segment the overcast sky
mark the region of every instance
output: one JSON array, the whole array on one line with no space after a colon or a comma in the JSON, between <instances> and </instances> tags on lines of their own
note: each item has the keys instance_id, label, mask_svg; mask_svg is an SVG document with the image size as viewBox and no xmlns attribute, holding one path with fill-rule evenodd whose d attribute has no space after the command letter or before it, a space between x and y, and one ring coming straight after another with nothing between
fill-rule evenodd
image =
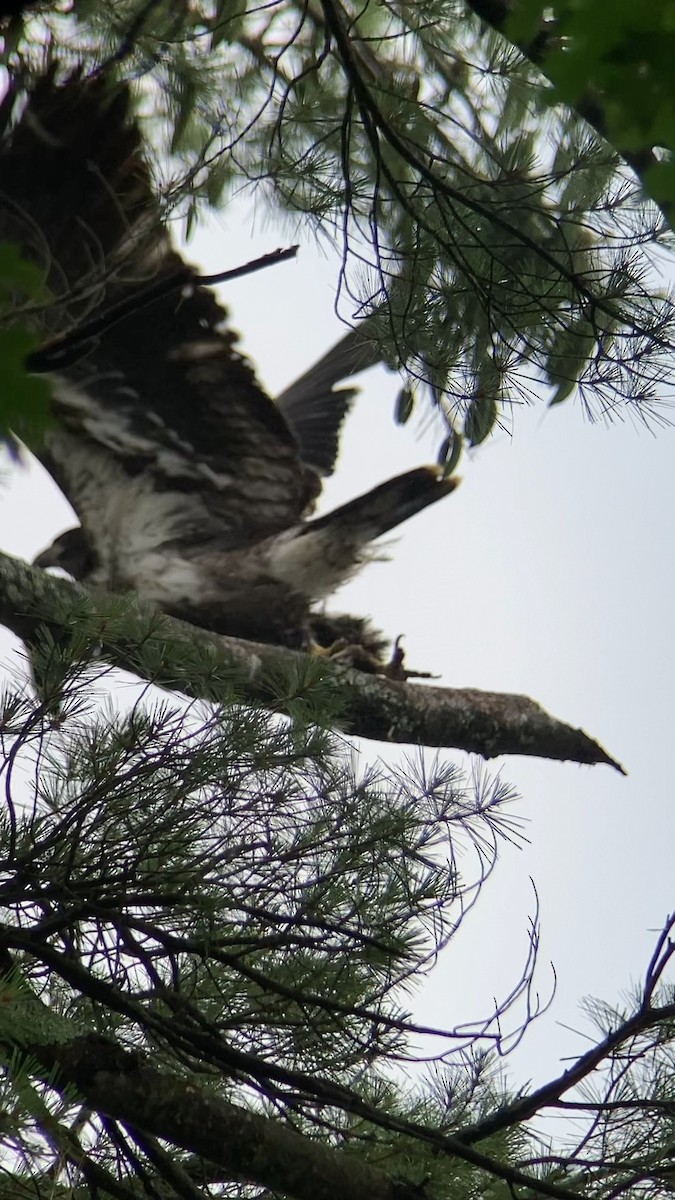
<instances>
[{"instance_id":1,"label":"overcast sky","mask_svg":"<svg viewBox=\"0 0 675 1200\"><path fill-rule=\"evenodd\" d=\"M539 989L548 998L554 963L558 986L551 1010L531 1030L510 1066L517 1083L542 1082L562 1070L561 1059L584 1052L591 1027L579 1011L582 998L593 995L613 1003L643 976L658 931L675 904L673 884L672 744L675 740L675 685L673 681L673 431L650 432L627 424L589 426L573 401L549 411L542 407L516 413L514 437L499 434L461 463L462 488L408 523L390 549L391 562L372 565L340 594L333 607L370 616L392 636L404 632L409 666L438 671L442 684L528 694L561 719L582 727L627 767L627 779L610 769L514 758L491 763L522 795L512 811L522 817L529 844L519 850L503 846L501 860L478 905L420 992L415 1008L416 1019L449 1025L486 1015L520 977L537 890L541 926ZM224 296L247 351L272 395L297 376L344 331L332 310L337 265L306 245L297 261L229 285ZM439 431L392 423L398 378L378 368L362 376L362 395L346 426L336 475L326 486L324 508L332 507L405 468L435 459ZM16 470L0 495L0 547L29 559L74 521L55 488L38 470ZM284 242L272 229L253 231L241 205L194 239L188 253L209 272L225 270ZM363 756L400 760L405 750L362 743ZM2 661L14 664L17 644L7 635L0 645Z\"/></svg>"}]
</instances>

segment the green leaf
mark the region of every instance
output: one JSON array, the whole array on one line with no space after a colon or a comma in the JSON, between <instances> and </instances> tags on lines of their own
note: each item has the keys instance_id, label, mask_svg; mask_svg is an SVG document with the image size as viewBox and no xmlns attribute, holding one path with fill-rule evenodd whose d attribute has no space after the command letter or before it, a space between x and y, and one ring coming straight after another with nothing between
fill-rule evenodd
<instances>
[{"instance_id":1,"label":"green leaf","mask_svg":"<svg viewBox=\"0 0 675 1200\"><path fill-rule=\"evenodd\" d=\"M464 441L461 433L453 430L443 442L440 448L438 456L438 463L443 469L443 477L447 478L453 473L461 457L463 450Z\"/></svg>"},{"instance_id":2,"label":"green leaf","mask_svg":"<svg viewBox=\"0 0 675 1200\"><path fill-rule=\"evenodd\" d=\"M199 215L197 203L194 199L191 199L187 210L185 222L185 239L189 242L196 228Z\"/></svg>"},{"instance_id":3,"label":"green leaf","mask_svg":"<svg viewBox=\"0 0 675 1200\"><path fill-rule=\"evenodd\" d=\"M577 386L577 379L569 378L559 382L554 391L553 395L549 401L549 407L552 407L563 402L568 399Z\"/></svg>"},{"instance_id":4,"label":"green leaf","mask_svg":"<svg viewBox=\"0 0 675 1200\"><path fill-rule=\"evenodd\" d=\"M659 204L675 200L675 162L671 159L657 162L644 173L644 183L650 194Z\"/></svg>"},{"instance_id":5,"label":"green leaf","mask_svg":"<svg viewBox=\"0 0 675 1200\"><path fill-rule=\"evenodd\" d=\"M223 202L223 192L232 179L232 171L230 161L224 156L210 168L205 186L207 202L210 206L214 207Z\"/></svg>"},{"instance_id":6,"label":"green leaf","mask_svg":"<svg viewBox=\"0 0 675 1200\"><path fill-rule=\"evenodd\" d=\"M397 425L405 425L409 419L413 411L415 403L415 397L413 392L410 388L404 387L399 392L396 398L395 404L394 419Z\"/></svg>"},{"instance_id":7,"label":"green leaf","mask_svg":"<svg viewBox=\"0 0 675 1200\"><path fill-rule=\"evenodd\" d=\"M521 0L509 14L505 29L506 36L516 43L528 43L540 30L544 6L540 0Z\"/></svg>"},{"instance_id":8,"label":"green leaf","mask_svg":"<svg viewBox=\"0 0 675 1200\"><path fill-rule=\"evenodd\" d=\"M14 326L9 328L0 328L0 433L5 434L12 430L30 442L40 437L48 423L49 411L50 387L44 378L32 375L26 369L26 357L40 345L40 340L36 335L21 327Z\"/></svg>"},{"instance_id":9,"label":"green leaf","mask_svg":"<svg viewBox=\"0 0 675 1200\"><path fill-rule=\"evenodd\" d=\"M493 394L482 393L474 396L467 411L464 423L464 433L470 445L474 446L482 443L492 430L497 416L497 402Z\"/></svg>"},{"instance_id":10,"label":"green leaf","mask_svg":"<svg viewBox=\"0 0 675 1200\"><path fill-rule=\"evenodd\" d=\"M27 297L40 301L46 301L50 296L45 284L44 272L35 264L23 258L18 246L9 242L0 242L0 296L12 295L18 292Z\"/></svg>"},{"instance_id":11,"label":"green leaf","mask_svg":"<svg viewBox=\"0 0 675 1200\"><path fill-rule=\"evenodd\" d=\"M550 351L546 365L547 381L555 386L554 394L549 402L549 407L565 401L575 389L597 339L597 330L586 320L572 322L568 328L560 330Z\"/></svg>"}]
</instances>

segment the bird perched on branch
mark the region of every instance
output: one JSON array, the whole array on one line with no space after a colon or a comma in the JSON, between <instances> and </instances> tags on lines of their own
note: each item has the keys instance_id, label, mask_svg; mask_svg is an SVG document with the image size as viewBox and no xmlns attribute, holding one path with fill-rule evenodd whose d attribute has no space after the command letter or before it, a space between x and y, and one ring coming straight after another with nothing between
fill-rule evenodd
<instances>
[{"instance_id":1,"label":"bird perched on branch","mask_svg":"<svg viewBox=\"0 0 675 1200\"><path fill-rule=\"evenodd\" d=\"M228 327L226 310L175 250L164 226L126 87L103 77L72 76L59 84L52 72L37 81L21 114L18 89L9 92L0 114L0 238L18 243L24 256L42 266L52 299L38 326L51 347L53 421L38 454L76 511L82 529L64 534L37 560L40 565L63 565L90 587L132 591L166 611L217 633L305 648L317 633L325 644L341 627L313 610L372 555L371 542L452 491L457 483L430 466L406 472L321 517L311 516L323 476L333 471L341 425L355 392L334 385L380 359L378 350L356 330L274 402L266 395Z\"/></svg>"}]
</instances>

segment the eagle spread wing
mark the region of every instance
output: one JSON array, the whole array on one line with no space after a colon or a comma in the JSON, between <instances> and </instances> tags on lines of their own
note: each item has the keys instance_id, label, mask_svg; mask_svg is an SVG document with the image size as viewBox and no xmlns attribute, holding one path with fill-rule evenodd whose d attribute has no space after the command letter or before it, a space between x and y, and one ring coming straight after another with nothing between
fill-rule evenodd
<instances>
[{"instance_id":1,"label":"eagle spread wing","mask_svg":"<svg viewBox=\"0 0 675 1200\"><path fill-rule=\"evenodd\" d=\"M183 272L183 283L108 326L80 355L53 374L54 421L39 454L77 513L82 529L63 535L38 562L61 563L90 586L132 590L171 613L218 633L302 646L309 634L311 605L331 593L367 558L370 542L454 489L456 482L427 467L404 473L321 518L310 517L324 475L333 471L341 424L355 392L335 389L335 384L378 360L377 350L357 331L352 332L274 402L264 392L226 324L226 311L173 249L141 150L138 126L129 116L129 91L105 78L73 77L61 85L50 75L37 82L18 121L16 97L9 93L0 116L0 236L18 243L26 256L42 264L53 300L41 327L46 337L62 334L110 307L139 296L144 288Z\"/></svg>"}]
</instances>

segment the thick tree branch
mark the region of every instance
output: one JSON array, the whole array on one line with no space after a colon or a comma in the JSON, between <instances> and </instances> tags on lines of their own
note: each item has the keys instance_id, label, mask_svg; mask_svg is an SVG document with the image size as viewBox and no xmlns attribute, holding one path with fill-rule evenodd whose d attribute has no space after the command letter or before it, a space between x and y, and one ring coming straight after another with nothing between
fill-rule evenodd
<instances>
[{"instance_id":1,"label":"thick tree branch","mask_svg":"<svg viewBox=\"0 0 675 1200\"><path fill-rule=\"evenodd\" d=\"M258 1184L303 1200L330 1200L348 1196L355 1200L431 1200L431 1192L417 1183L394 1178L356 1155L319 1143L272 1119L225 1101L207 1088L151 1067L141 1054L124 1050L106 1037L84 1035L68 1041L32 1042L24 1048L51 1075L56 1070L58 1083L74 1086L90 1107L224 1167L232 1179ZM569 1200L578 1193L550 1184L460 1145L456 1147L459 1157L515 1185L558 1200ZM429 1139L441 1152L454 1153L453 1139L428 1131Z\"/></svg>"},{"instance_id":2,"label":"thick tree branch","mask_svg":"<svg viewBox=\"0 0 675 1200\"><path fill-rule=\"evenodd\" d=\"M129 600L120 617L120 598L102 593L92 596L68 581L54 577L9 556L0 554L0 622L27 642L34 641L40 625L47 624L56 637L70 634L84 621L104 660L173 690L215 701L229 695L234 674L238 698L279 711L293 712L295 696L279 688L279 680L291 678L294 666L301 675L308 657L283 648L218 636L161 614L151 606ZM322 659L321 671L334 682L340 697L340 726L352 735L384 741L460 749L489 758L504 754L518 754L590 764L607 763L623 773L621 765L588 735L552 717L529 697L467 689L448 689L397 682L353 670L334 660ZM203 664L209 683L194 684L181 666L189 649Z\"/></svg>"},{"instance_id":3,"label":"thick tree branch","mask_svg":"<svg viewBox=\"0 0 675 1200\"><path fill-rule=\"evenodd\" d=\"M88 1108L126 1124L143 1137L156 1137L226 1170L229 1179L252 1183L304 1200L331 1200L345 1195L357 1200L432 1200L432 1193L418 1182L393 1177L352 1152L321 1143L284 1124L221 1098L202 1076L189 1078L156 1068L146 1054L123 1048L109 1037L72 1031L72 1022L45 1006L26 983L7 947L14 931L0 930L0 974L4 1001L0 1022L0 1052L4 1056L20 1047L45 1073L51 1087L75 1089ZM328 1086L336 1094L330 1103L392 1133L417 1140L517 1188L555 1200L578 1200L578 1193L486 1155L441 1131L368 1104L352 1091Z\"/></svg>"},{"instance_id":4,"label":"thick tree branch","mask_svg":"<svg viewBox=\"0 0 675 1200\"><path fill-rule=\"evenodd\" d=\"M90 1107L225 1167L230 1179L255 1183L302 1200L334 1200L342 1195L364 1200L419 1200L420 1192L415 1186L394 1180L354 1156L325 1147L270 1119L221 1100L217 1095L177 1076L162 1073L147 1065L140 1054L123 1050L107 1039L87 1034L69 1042L35 1043L25 1048L47 1073L57 1072L60 1086L74 1086Z\"/></svg>"}]
</instances>

